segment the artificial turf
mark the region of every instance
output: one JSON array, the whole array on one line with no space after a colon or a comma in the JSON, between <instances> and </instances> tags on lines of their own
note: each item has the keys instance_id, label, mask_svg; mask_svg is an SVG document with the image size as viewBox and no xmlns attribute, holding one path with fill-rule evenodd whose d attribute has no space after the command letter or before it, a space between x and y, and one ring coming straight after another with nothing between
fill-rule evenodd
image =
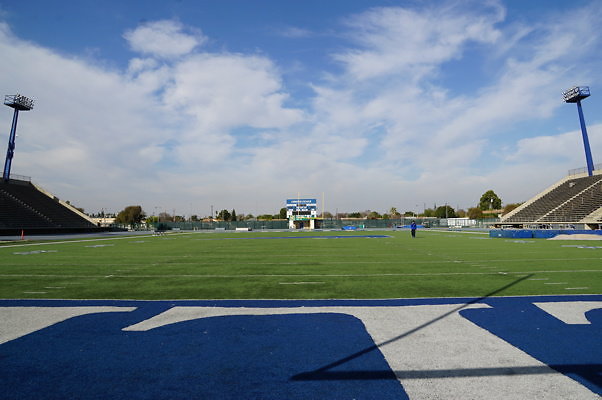
<instances>
[{"instance_id":1,"label":"artificial turf","mask_svg":"<svg viewBox=\"0 0 602 400\"><path fill-rule=\"evenodd\" d=\"M414 240L407 231L351 232L272 232L174 233L164 236L141 236L98 240L7 244L0 246L0 298L9 299L43 298L52 299L292 299L462 297L567 294L602 294L602 242L490 239L487 234L421 230Z\"/></svg>"}]
</instances>

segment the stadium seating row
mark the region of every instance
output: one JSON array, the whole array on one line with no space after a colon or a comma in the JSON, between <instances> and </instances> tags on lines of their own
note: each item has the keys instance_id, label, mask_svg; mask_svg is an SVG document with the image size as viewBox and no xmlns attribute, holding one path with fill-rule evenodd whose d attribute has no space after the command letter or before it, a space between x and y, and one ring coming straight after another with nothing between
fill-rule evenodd
<instances>
[{"instance_id":1,"label":"stadium seating row","mask_svg":"<svg viewBox=\"0 0 602 400\"><path fill-rule=\"evenodd\" d=\"M503 219L503 223L554 223L558 222L567 223L575 223L579 222L602 207L602 173L597 175L568 179L534 200L525 204L525 205Z\"/></svg>"},{"instance_id":2,"label":"stadium seating row","mask_svg":"<svg viewBox=\"0 0 602 400\"><path fill-rule=\"evenodd\" d=\"M13 228L17 229L34 228L90 228L94 226L91 222L64 206L55 198L53 198L41 192L33 185L29 182L11 180L8 182L0 181L0 228Z\"/></svg>"}]
</instances>

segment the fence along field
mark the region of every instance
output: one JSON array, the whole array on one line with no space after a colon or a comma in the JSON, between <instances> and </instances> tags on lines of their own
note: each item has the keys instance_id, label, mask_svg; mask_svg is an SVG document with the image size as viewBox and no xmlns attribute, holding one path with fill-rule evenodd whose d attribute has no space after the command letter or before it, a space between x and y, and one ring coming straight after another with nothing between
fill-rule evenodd
<instances>
[{"instance_id":1,"label":"fence along field","mask_svg":"<svg viewBox=\"0 0 602 400\"><path fill-rule=\"evenodd\" d=\"M358 299L436 297L468 297L567 294L596 294L602 292L602 246L598 242L490 239L486 235L438 231L420 230L416 239L412 239L408 231L348 232L270 232L180 233L163 236L125 237L110 239L37 243L13 243L0 246L0 298L11 299L43 298L54 299Z\"/></svg>"}]
</instances>

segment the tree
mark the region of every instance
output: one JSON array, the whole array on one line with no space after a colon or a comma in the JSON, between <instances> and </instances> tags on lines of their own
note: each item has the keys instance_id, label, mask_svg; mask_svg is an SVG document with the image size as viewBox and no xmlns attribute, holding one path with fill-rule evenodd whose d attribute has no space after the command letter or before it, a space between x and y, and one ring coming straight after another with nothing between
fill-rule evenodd
<instances>
[{"instance_id":1,"label":"tree","mask_svg":"<svg viewBox=\"0 0 602 400\"><path fill-rule=\"evenodd\" d=\"M281 208L277 217L279 219L287 219L287 208Z\"/></svg>"},{"instance_id":2,"label":"tree","mask_svg":"<svg viewBox=\"0 0 602 400\"><path fill-rule=\"evenodd\" d=\"M468 209L467 214L468 218L473 219L481 219L483 218L483 214L482 210L478 207L473 207Z\"/></svg>"},{"instance_id":3,"label":"tree","mask_svg":"<svg viewBox=\"0 0 602 400\"><path fill-rule=\"evenodd\" d=\"M146 216L140 205L135 206L129 206L120 212L118 214L115 220L116 223L127 224L133 224L140 223L143 218Z\"/></svg>"},{"instance_id":4,"label":"tree","mask_svg":"<svg viewBox=\"0 0 602 400\"><path fill-rule=\"evenodd\" d=\"M456 209L456 216L460 218L463 218L467 216L467 215L466 211L462 209L458 209L457 211Z\"/></svg>"},{"instance_id":5,"label":"tree","mask_svg":"<svg viewBox=\"0 0 602 400\"><path fill-rule=\"evenodd\" d=\"M229 211L225 209L222 209L217 215L217 219L220 220L226 221L230 221L231 217L231 215Z\"/></svg>"},{"instance_id":6,"label":"tree","mask_svg":"<svg viewBox=\"0 0 602 400\"><path fill-rule=\"evenodd\" d=\"M435 215L435 210L431 209L432 208L428 208L424 210L423 216L426 217L434 217Z\"/></svg>"},{"instance_id":7,"label":"tree","mask_svg":"<svg viewBox=\"0 0 602 400\"><path fill-rule=\"evenodd\" d=\"M454 210L451 206L447 205L445 206L439 206L435 211L434 216L438 218L455 218L455 212Z\"/></svg>"},{"instance_id":8,"label":"tree","mask_svg":"<svg viewBox=\"0 0 602 400\"><path fill-rule=\"evenodd\" d=\"M523 204L524 203L510 203L505 206L502 213L504 215L509 213Z\"/></svg>"},{"instance_id":9,"label":"tree","mask_svg":"<svg viewBox=\"0 0 602 400\"><path fill-rule=\"evenodd\" d=\"M399 218L400 216L400 214L396 208L397 207L391 207L389 213L392 219L393 218Z\"/></svg>"},{"instance_id":10,"label":"tree","mask_svg":"<svg viewBox=\"0 0 602 400\"><path fill-rule=\"evenodd\" d=\"M487 190L481 197L479 203L479 208L484 211L487 210L497 210L501 208L502 200L497 196L493 190Z\"/></svg>"},{"instance_id":11,"label":"tree","mask_svg":"<svg viewBox=\"0 0 602 400\"><path fill-rule=\"evenodd\" d=\"M348 216L350 218L361 218L361 213L359 212L352 212L354 213L349 213Z\"/></svg>"},{"instance_id":12,"label":"tree","mask_svg":"<svg viewBox=\"0 0 602 400\"><path fill-rule=\"evenodd\" d=\"M231 217L230 220L233 221L237 221L237 217L235 209L233 209L231 213Z\"/></svg>"},{"instance_id":13,"label":"tree","mask_svg":"<svg viewBox=\"0 0 602 400\"><path fill-rule=\"evenodd\" d=\"M161 222L173 221L173 216L166 212L160 212L158 218L160 223Z\"/></svg>"},{"instance_id":14,"label":"tree","mask_svg":"<svg viewBox=\"0 0 602 400\"><path fill-rule=\"evenodd\" d=\"M381 216L378 212L374 211L372 211L367 215L367 219L373 220L382 218L381 217Z\"/></svg>"}]
</instances>

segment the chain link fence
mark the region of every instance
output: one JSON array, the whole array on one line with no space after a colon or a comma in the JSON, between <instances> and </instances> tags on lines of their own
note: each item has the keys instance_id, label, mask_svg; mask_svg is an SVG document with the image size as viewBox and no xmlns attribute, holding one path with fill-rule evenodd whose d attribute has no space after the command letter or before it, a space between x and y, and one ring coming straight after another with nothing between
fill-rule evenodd
<instances>
[{"instance_id":1,"label":"chain link fence","mask_svg":"<svg viewBox=\"0 0 602 400\"><path fill-rule=\"evenodd\" d=\"M408 228L412 221L424 228L443 228L447 229L488 228L499 221L499 219L470 220L469 225L461 226L449 223L447 219L429 218L409 218L385 219L354 219L348 218L342 219L328 218L316 221L317 229L339 230L344 229L397 229ZM217 221L158 222L151 224L141 224L129 226L115 225L116 228L132 230L180 230L185 231L208 230L235 230L239 228L253 230L289 230L289 220L277 219L274 220Z\"/></svg>"}]
</instances>

